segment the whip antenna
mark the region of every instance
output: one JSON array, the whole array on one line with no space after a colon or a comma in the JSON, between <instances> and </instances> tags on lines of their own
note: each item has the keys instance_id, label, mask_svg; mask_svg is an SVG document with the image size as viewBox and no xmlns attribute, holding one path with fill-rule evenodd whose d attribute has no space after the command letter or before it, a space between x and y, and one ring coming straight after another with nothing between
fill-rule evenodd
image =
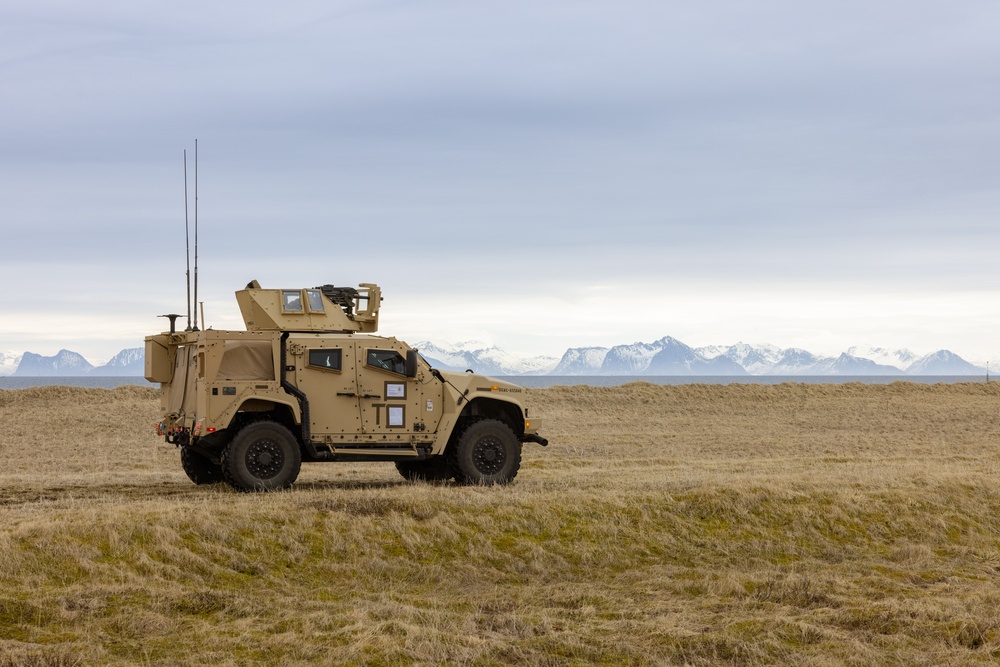
<instances>
[{"instance_id":1,"label":"whip antenna","mask_svg":"<svg viewBox=\"0 0 1000 667\"><path fill-rule=\"evenodd\" d=\"M190 248L189 219L188 214L189 210L188 199L187 153L185 148L183 152L184 160L184 188L185 222L186 253L187 307L187 326L186 330L190 331L192 327L191 322L191 282L190 259Z\"/></svg>"},{"instance_id":2,"label":"whip antenna","mask_svg":"<svg viewBox=\"0 0 1000 667\"><path fill-rule=\"evenodd\" d=\"M194 215L195 240L194 251L194 300L197 304L198 288L198 142L195 138L195 163L194 186L195 192ZM194 330L198 332L197 314L197 308L194 314Z\"/></svg>"}]
</instances>

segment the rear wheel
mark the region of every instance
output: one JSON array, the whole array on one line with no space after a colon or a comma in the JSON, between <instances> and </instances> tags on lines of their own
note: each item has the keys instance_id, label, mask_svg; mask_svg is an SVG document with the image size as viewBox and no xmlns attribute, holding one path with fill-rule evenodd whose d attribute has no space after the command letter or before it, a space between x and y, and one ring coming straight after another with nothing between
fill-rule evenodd
<instances>
[{"instance_id":1,"label":"rear wheel","mask_svg":"<svg viewBox=\"0 0 1000 667\"><path fill-rule=\"evenodd\" d=\"M193 450L190 446L182 446L180 455L182 467L189 479L197 485L210 484L221 482L224 478L221 466L202 454Z\"/></svg>"},{"instance_id":2,"label":"rear wheel","mask_svg":"<svg viewBox=\"0 0 1000 667\"><path fill-rule=\"evenodd\" d=\"M445 456L436 456L428 459L416 461L401 461L396 463L396 468L405 479L412 481L446 481L455 475Z\"/></svg>"},{"instance_id":3,"label":"rear wheel","mask_svg":"<svg viewBox=\"0 0 1000 667\"><path fill-rule=\"evenodd\" d=\"M512 481L517 475L521 460L521 445L511 428L503 422L495 419L482 419L468 423L449 448L449 459L457 481L465 485L479 484L483 485L506 484Z\"/></svg>"},{"instance_id":4,"label":"rear wheel","mask_svg":"<svg viewBox=\"0 0 1000 667\"><path fill-rule=\"evenodd\" d=\"M249 424L241 429L222 452L221 467L226 481L235 488L242 491L264 491L288 488L296 479L301 467L301 451L294 437L287 427L272 421L261 421Z\"/></svg>"}]
</instances>

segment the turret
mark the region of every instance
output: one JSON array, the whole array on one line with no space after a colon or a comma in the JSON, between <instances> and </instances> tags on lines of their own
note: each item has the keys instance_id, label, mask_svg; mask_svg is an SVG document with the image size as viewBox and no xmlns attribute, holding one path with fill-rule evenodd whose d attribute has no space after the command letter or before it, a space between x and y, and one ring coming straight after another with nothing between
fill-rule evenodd
<instances>
[{"instance_id":1,"label":"turret","mask_svg":"<svg viewBox=\"0 0 1000 667\"><path fill-rule=\"evenodd\" d=\"M312 288L290 289L265 289L254 279L242 290L235 293L247 330L252 331L274 331L355 332L372 333L378 330L378 315L381 299L381 289L375 284L361 283L358 288L336 287L329 285Z\"/></svg>"}]
</instances>

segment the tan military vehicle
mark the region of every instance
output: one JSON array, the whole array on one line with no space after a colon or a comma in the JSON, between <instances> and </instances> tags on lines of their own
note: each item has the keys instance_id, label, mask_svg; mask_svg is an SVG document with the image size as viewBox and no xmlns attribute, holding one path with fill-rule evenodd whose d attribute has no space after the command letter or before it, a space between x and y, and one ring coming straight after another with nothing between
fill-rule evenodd
<instances>
[{"instance_id":1,"label":"tan military vehicle","mask_svg":"<svg viewBox=\"0 0 1000 667\"><path fill-rule=\"evenodd\" d=\"M378 285L362 283L359 288L323 287L300 289L263 289L255 280L236 293L247 331L176 330L177 315L170 315L170 331L145 338L145 377L161 384L162 421L156 427L166 441L179 447L183 469L196 485L224 481L243 491L287 488L295 481L303 461L389 461L409 480L446 480L452 478L462 484L507 484L516 477L520 466L522 442L547 443L538 433L539 419L529 415L523 388L470 372L460 373L435 370L407 344L394 338L376 335L381 295Z\"/></svg>"}]
</instances>

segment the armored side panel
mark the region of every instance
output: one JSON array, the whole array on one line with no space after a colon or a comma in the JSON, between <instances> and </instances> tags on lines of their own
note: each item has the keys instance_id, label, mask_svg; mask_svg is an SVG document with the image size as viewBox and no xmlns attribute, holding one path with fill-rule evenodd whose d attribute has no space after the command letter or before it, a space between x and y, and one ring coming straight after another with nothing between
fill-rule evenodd
<instances>
[{"instance_id":1,"label":"armored side panel","mask_svg":"<svg viewBox=\"0 0 1000 667\"><path fill-rule=\"evenodd\" d=\"M165 334L145 337L145 349L144 372L145 379L150 382L167 383L171 381L173 376L174 358L176 354L176 346L171 345L170 336Z\"/></svg>"}]
</instances>

